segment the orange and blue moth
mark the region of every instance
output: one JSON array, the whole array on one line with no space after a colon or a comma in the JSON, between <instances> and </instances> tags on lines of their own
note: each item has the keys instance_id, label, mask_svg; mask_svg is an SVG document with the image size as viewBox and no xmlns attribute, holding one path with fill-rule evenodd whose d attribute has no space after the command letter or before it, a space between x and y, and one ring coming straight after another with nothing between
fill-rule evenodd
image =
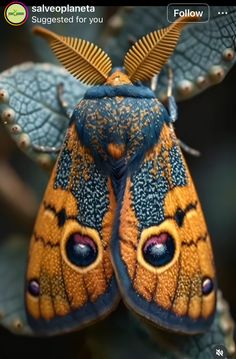
<instances>
[{"instance_id":1,"label":"orange and blue moth","mask_svg":"<svg viewBox=\"0 0 236 359\"><path fill-rule=\"evenodd\" d=\"M35 28L35 32L48 40L53 51L61 62L75 77L91 86L73 112L64 142L55 165L40 208L31 240L26 281L25 299L29 322L35 332L43 334L55 334L81 328L108 315L117 305L121 296L125 304L137 314L158 327L184 333L198 333L208 329L214 317L216 297L216 282L211 243L199 200L173 128L173 119L170 112L156 97L150 88L141 84L158 74L175 48L182 29L187 21L195 21L196 19L180 18L168 27L151 33L136 42L126 54L123 68L112 70L111 60L101 49L85 40L61 36L42 28Z\"/></svg>"}]
</instances>

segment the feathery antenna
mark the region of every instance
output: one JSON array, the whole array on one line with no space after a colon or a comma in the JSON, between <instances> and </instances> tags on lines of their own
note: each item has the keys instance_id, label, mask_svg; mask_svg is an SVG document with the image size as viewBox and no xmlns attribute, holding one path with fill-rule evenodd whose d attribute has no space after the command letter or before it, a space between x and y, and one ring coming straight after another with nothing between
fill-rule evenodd
<instances>
[{"instance_id":1,"label":"feathery antenna","mask_svg":"<svg viewBox=\"0 0 236 359\"><path fill-rule=\"evenodd\" d=\"M107 54L97 46L85 40L77 38L61 36L42 27L35 27L33 30L34 33L46 39L49 43L53 52L68 71L74 76L83 82L89 85L94 85L101 84L105 82L112 68L111 60Z\"/></svg>"},{"instance_id":2,"label":"feathery antenna","mask_svg":"<svg viewBox=\"0 0 236 359\"><path fill-rule=\"evenodd\" d=\"M127 53L124 60L124 66L130 79L132 82L149 80L160 72L162 68L174 50L176 46L183 28L188 23L198 21L198 16L194 17L183 17L179 18L173 23L167 27L150 33L136 42Z\"/></svg>"}]
</instances>

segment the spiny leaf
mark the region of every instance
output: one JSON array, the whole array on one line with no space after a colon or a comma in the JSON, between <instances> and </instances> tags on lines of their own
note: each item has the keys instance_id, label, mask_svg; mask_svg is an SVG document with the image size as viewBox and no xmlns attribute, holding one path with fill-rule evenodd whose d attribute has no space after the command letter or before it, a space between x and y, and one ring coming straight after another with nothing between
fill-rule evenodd
<instances>
[{"instance_id":1,"label":"spiny leaf","mask_svg":"<svg viewBox=\"0 0 236 359\"><path fill-rule=\"evenodd\" d=\"M223 9L219 6L212 6L211 11L210 21L196 24L192 23L185 27L182 31L181 37L174 52L169 60L169 66L168 68L165 64L158 77L158 85L155 92L157 96L161 101L165 101L169 75L169 67L173 70L173 95L178 102L194 96L217 84L221 79L221 82L236 63L235 49L236 19L236 6L224 6L225 15L219 15L219 12ZM120 66L123 60L124 54L129 50L129 41L127 41L127 33L130 39L138 39L149 32L168 26L167 15L166 17L167 6L136 6L131 9L130 7L121 7L117 13L123 26L120 30L119 35L114 37L111 34L107 44L106 49L113 61L113 66ZM142 23L137 27L137 22L142 17ZM195 10L196 8L189 6L190 10Z\"/></svg>"},{"instance_id":2,"label":"spiny leaf","mask_svg":"<svg viewBox=\"0 0 236 359\"><path fill-rule=\"evenodd\" d=\"M8 69L0 74L0 120L5 126L12 138L23 151L34 160L40 164L47 167L47 162L49 167L53 164L58 153L39 150L41 148L51 148L60 149L63 142L66 130L69 124L69 118L72 113L75 106L84 95L88 87L77 80L68 73L63 67L44 63L24 63ZM64 87L60 98L59 90L60 85ZM63 109L61 100L65 102L67 106Z\"/></svg>"},{"instance_id":3,"label":"spiny leaf","mask_svg":"<svg viewBox=\"0 0 236 359\"><path fill-rule=\"evenodd\" d=\"M74 76L87 84L91 85L100 84L105 82L112 67L110 59L107 54L95 45L85 40L77 38L60 36L42 27L35 27L33 31L36 34L41 36L49 41L52 50L59 60L70 73Z\"/></svg>"},{"instance_id":4,"label":"spiny leaf","mask_svg":"<svg viewBox=\"0 0 236 359\"><path fill-rule=\"evenodd\" d=\"M132 82L150 80L154 75L158 74L174 50L179 39L183 27L189 22L197 21L199 17L181 17L169 26L165 28L150 33L137 41L127 53L124 62L124 66Z\"/></svg>"}]
</instances>

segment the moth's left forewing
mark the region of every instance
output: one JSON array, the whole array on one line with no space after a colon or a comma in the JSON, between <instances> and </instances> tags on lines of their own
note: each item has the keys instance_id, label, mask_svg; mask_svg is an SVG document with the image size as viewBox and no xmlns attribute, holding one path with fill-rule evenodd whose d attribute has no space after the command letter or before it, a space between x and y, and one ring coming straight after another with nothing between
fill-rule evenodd
<instances>
[{"instance_id":1,"label":"moth's left forewing","mask_svg":"<svg viewBox=\"0 0 236 359\"><path fill-rule=\"evenodd\" d=\"M164 123L158 142L152 149L147 152L142 163L127 179L119 215L119 228L112 245L114 261L119 282L124 301L139 314L150 320L152 323L171 330L187 333L196 333L206 330L212 321L215 309L216 292L215 273L210 239L199 200L190 175L177 142L172 126Z\"/></svg>"},{"instance_id":2,"label":"moth's left forewing","mask_svg":"<svg viewBox=\"0 0 236 359\"><path fill-rule=\"evenodd\" d=\"M118 297L110 256L109 243L113 226L116 203L110 179L100 173L89 150L82 146L74 124L72 124L68 131L63 147L53 171L39 211L30 245L28 266L26 278L26 306L29 319L33 330L41 334L55 334L80 328L103 317L115 307Z\"/></svg>"}]
</instances>

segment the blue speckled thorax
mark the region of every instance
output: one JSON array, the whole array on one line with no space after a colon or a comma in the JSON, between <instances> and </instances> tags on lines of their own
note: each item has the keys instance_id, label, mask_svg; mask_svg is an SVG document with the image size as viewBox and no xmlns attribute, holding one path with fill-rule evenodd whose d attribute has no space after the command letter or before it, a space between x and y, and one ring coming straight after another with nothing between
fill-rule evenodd
<instances>
[{"instance_id":1,"label":"blue speckled thorax","mask_svg":"<svg viewBox=\"0 0 236 359\"><path fill-rule=\"evenodd\" d=\"M109 152L109 145L114 144L124 149L122 158L124 163L132 167L134 160L137 165L147 150L155 144L159 137L163 124L171 122L169 116L164 106L156 99L154 94L149 88L139 85L126 85L114 86L106 85L94 87L88 90L85 95L75 109L72 117L71 122L75 122L81 142L91 150L96 162L101 164L103 168L108 168L115 160Z\"/></svg>"}]
</instances>

